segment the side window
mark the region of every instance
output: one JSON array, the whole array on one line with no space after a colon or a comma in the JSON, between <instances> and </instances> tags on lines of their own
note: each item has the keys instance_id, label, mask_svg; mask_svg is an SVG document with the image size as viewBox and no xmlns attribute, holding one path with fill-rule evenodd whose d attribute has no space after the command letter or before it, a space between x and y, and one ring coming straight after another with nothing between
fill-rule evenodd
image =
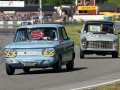
<instances>
[{"instance_id":1,"label":"side window","mask_svg":"<svg viewBox=\"0 0 120 90\"><path fill-rule=\"evenodd\" d=\"M65 30L66 29L62 27L60 28L59 29L59 38L61 38L65 40L69 39L68 38L67 34Z\"/></svg>"},{"instance_id":2,"label":"side window","mask_svg":"<svg viewBox=\"0 0 120 90\"><path fill-rule=\"evenodd\" d=\"M65 28L62 28L62 31L63 37L65 40L68 39L68 38Z\"/></svg>"},{"instance_id":3,"label":"side window","mask_svg":"<svg viewBox=\"0 0 120 90\"><path fill-rule=\"evenodd\" d=\"M62 38L63 40L62 28L59 28L59 38Z\"/></svg>"}]
</instances>

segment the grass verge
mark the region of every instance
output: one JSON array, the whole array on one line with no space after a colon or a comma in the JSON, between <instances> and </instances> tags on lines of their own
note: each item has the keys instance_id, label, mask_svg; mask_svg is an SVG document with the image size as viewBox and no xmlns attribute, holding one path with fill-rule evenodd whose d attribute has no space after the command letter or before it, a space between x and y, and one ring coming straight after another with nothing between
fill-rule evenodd
<instances>
[{"instance_id":1,"label":"grass verge","mask_svg":"<svg viewBox=\"0 0 120 90\"><path fill-rule=\"evenodd\" d=\"M87 90L120 90L120 81L110 84L106 85L104 85L96 87L89 89L84 89Z\"/></svg>"},{"instance_id":2,"label":"grass verge","mask_svg":"<svg viewBox=\"0 0 120 90\"><path fill-rule=\"evenodd\" d=\"M79 37L80 33L78 33L78 30L81 30L81 28L83 24L69 24L65 25L65 26L67 33L71 40L74 40L75 44L75 45L79 45Z\"/></svg>"}]
</instances>

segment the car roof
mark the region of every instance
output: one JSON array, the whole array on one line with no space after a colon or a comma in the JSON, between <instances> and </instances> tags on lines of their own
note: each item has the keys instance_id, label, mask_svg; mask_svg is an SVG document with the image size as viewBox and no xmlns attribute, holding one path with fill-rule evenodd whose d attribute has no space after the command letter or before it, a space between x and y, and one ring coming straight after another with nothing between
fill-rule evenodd
<instances>
[{"instance_id":1,"label":"car roof","mask_svg":"<svg viewBox=\"0 0 120 90\"><path fill-rule=\"evenodd\" d=\"M59 27L63 27L63 25L59 24L33 24L31 25L27 25L18 27L18 29L23 28L30 28L43 27L57 27L55 28Z\"/></svg>"},{"instance_id":2,"label":"car roof","mask_svg":"<svg viewBox=\"0 0 120 90\"><path fill-rule=\"evenodd\" d=\"M89 20L85 22L88 23L110 23L114 24L115 23L111 21L99 20Z\"/></svg>"}]
</instances>

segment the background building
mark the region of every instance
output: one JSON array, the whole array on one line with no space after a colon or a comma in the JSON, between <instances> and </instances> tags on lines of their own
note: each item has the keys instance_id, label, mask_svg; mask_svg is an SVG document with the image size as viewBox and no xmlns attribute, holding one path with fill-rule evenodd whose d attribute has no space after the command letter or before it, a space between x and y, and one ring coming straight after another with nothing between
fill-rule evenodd
<instances>
[{"instance_id":1,"label":"background building","mask_svg":"<svg viewBox=\"0 0 120 90\"><path fill-rule=\"evenodd\" d=\"M76 14L78 15L82 15L80 14L85 15L83 14L87 15L91 15L98 14L97 11L97 6L95 6L95 0L77 0L75 1L76 7Z\"/></svg>"}]
</instances>

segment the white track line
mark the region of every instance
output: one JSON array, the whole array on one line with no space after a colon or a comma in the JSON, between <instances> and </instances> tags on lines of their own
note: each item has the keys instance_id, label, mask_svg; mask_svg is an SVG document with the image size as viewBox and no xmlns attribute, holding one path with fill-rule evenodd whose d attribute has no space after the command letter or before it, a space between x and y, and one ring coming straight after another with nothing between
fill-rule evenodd
<instances>
[{"instance_id":1,"label":"white track line","mask_svg":"<svg viewBox=\"0 0 120 90\"><path fill-rule=\"evenodd\" d=\"M115 80L103 83L92 85L84 87L72 89L70 90L77 90L88 89L93 88L98 86L110 84L114 83L118 81L120 81L120 79L116 79L118 80Z\"/></svg>"}]
</instances>

